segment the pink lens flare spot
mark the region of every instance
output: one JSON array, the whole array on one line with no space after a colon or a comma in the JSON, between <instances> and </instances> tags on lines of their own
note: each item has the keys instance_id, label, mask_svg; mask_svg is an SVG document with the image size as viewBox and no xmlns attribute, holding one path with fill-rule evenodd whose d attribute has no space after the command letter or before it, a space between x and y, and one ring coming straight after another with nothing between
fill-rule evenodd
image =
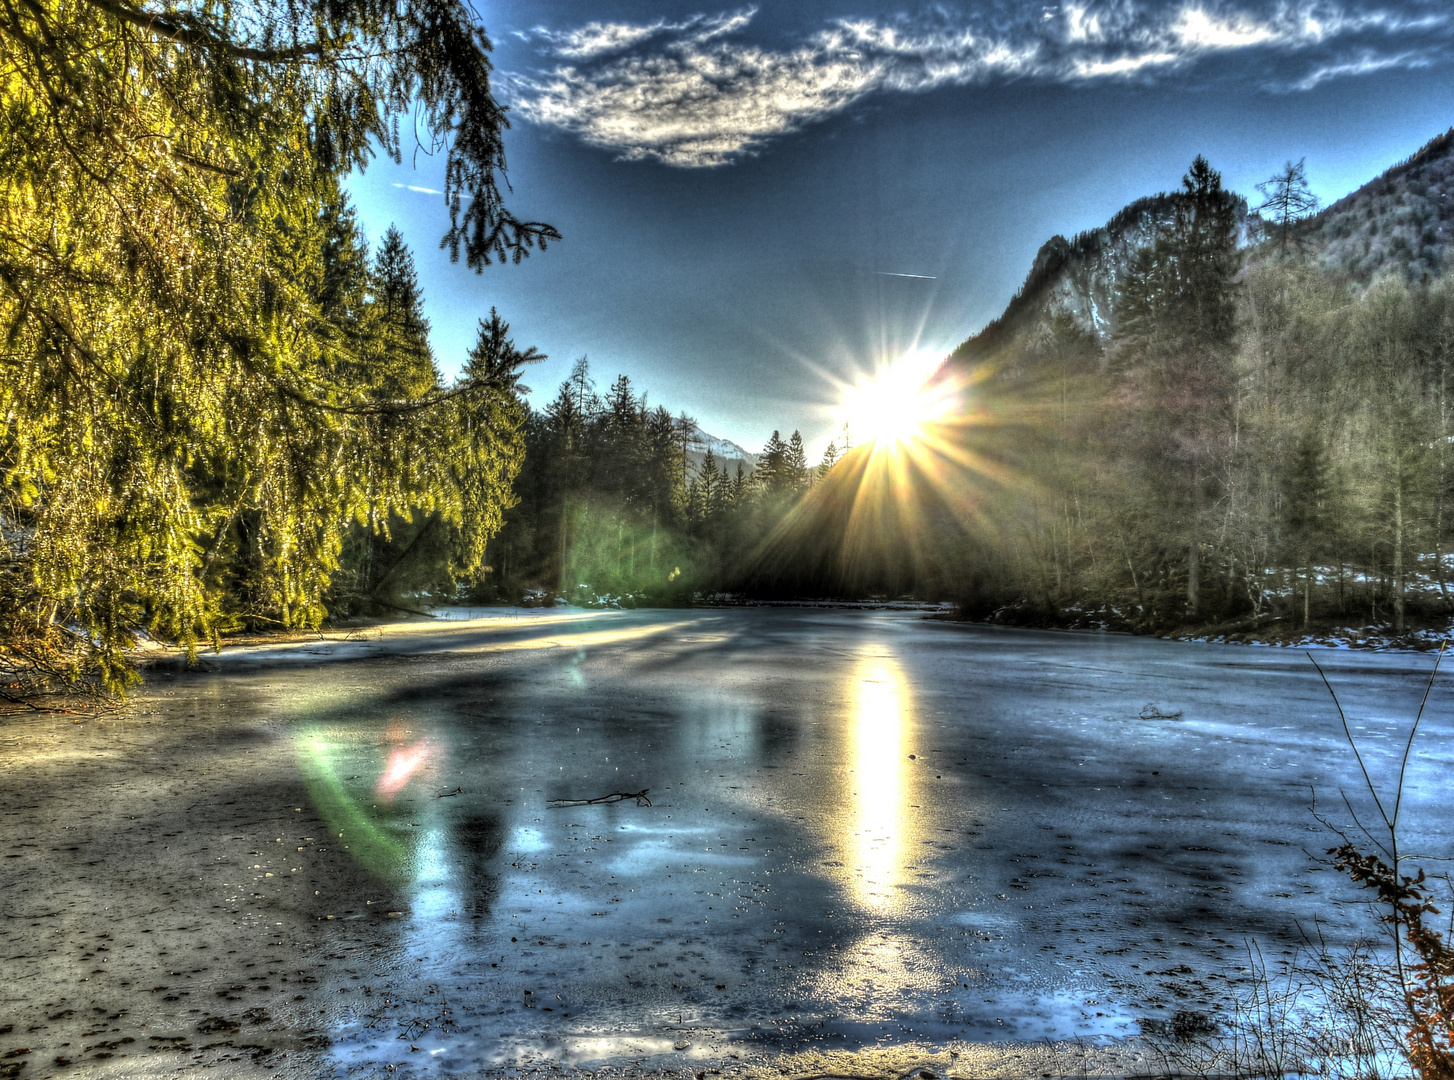
<instances>
[{"instance_id":1,"label":"pink lens flare spot","mask_svg":"<svg viewBox=\"0 0 1454 1080\"><path fill-rule=\"evenodd\" d=\"M385 767L376 784L376 794L386 800L391 800L409 781L417 770L426 763L433 752L433 745L427 738L411 745L395 748L390 754Z\"/></svg>"}]
</instances>

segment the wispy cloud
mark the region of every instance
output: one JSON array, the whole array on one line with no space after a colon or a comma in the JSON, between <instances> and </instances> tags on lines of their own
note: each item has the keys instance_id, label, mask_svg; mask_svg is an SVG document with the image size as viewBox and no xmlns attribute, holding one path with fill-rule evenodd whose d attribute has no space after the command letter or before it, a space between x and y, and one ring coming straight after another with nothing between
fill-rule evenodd
<instances>
[{"instance_id":1,"label":"wispy cloud","mask_svg":"<svg viewBox=\"0 0 1454 1080\"><path fill-rule=\"evenodd\" d=\"M443 195L442 191L426 187L413 185L408 185L396 182L391 185L398 189L419 193L431 195Z\"/></svg>"},{"instance_id":2,"label":"wispy cloud","mask_svg":"<svg viewBox=\"0 0 1454 1080\"><path fill-rule=\"evenodd\" d=\"M794 46L770 48L742 40L757 10L749 8L675 22L591 23L569 30L536 29L530 36L558 59L554 68L508 80L516 113L535 123L558 127L628 159L652 159L684 167L716 167L757 151L768 141L884 92L919 93L940 87L1024 78L1066 82L1155 78L1213 56L1260 50L1284 56L1305 56L1304 75L1289 78L1282 89L1308 90L1327 79L1429 63L1431 55L1451 44L1451 18L1432 0L1401 0L1402 8L1349 8L1327 0L1246 0L1241 8L1226 0L1189 0L1176 7L1139 0L1089 0L1047 8L1036 4L1017 20L999 17L991 26L940 8L916 18L835 20ZM1356 61L1326 55L1333 47L1356 47Z\"/></svg>"},{"instance_id":3,"label":"wispy cloud","mask_svg":"<svg viewBox=\"0 0 1454 1080\"><path fill-rule=\"evenodd\" d=\"M1397 55L1380 57L1366 54L1356 59L1319 67L1292 85L1293 89L1305 91L1312 89L1324 81L1337 78L1362 75L1391 68L1415 68L1427 66L1432 62L1427 55L1416 53L1405 53Z\"/></svg>"},{"instance_id":4,"label":"wispy cloud","mask_svg":"<svg viewBox=\"0 0 1454 1080\"><path fill-rule=\"evenodd\" d=\"M663 19L644 24L590 22L576 29L560 31L538 26L533 32L534 37L549 44L556 55L568 60L583 61L621 53L648 42L662 35L671 35L675 44L688 43L700 45L746 26L754 13L754 9L710 17L698 15L677 23L670 23Z\"/></svg>"}]
</instances>

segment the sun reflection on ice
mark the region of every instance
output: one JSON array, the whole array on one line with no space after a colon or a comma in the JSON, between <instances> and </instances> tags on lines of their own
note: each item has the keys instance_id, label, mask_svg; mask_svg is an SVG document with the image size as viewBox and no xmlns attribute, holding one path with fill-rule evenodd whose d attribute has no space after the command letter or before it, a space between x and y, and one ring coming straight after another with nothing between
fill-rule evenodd
<instances>
[{"instance_id":1,"label":"sun reflection on ice","mask_svg":"<svg viewBox=\"0 0 1454 1080\"><path fill-rule=\"evenodd\" d=\"M911 732L912 717L910 689L899 662L891 656L873 654L863 656L852 672L850 696L854 802L845 818L847 829L843 847L850 856L848 886L855 901L872 912L889 912L897 907L897 892L905 877L904 855L911 841L912 822L904 798L907 743Z\"/></svg>"}]
</instances>

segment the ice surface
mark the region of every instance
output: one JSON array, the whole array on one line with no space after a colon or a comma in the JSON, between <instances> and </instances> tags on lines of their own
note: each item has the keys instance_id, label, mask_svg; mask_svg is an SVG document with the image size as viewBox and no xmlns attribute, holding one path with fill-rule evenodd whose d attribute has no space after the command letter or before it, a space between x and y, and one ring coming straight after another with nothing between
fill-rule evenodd
<instances>
[{"instance_id":1,"label":"ice surface","mask_svg":"<svg viewBox=\"0 0 1454 1080\"><path fill-rule=\"evenodd\" d=\"M1360 781L1327 692L1303 655L1280 650L965 626L898 612L731 609L548 615L390 631L328 650L241 650L212 659L213 673L151 681L130 718L91 724L86 754L53 753L45 720L18 727L5 835L73 839L80 777L106 778L85 800L90 848L119 868L107 881L62 853L6 900L16 912L60 910L49 922L9 922L8 957L56 934L77 939L103 917L118 940L174 926L213 943L207 969L171 975L177 944L125 956L131 989L67 986L155 1032L192 1034L201 1019L266 1009L256 1028L313 1032L292 1054L319 1054L339 1068L390 1062L443 1073L526 1062L753 1058L793 1049L1130 1036L1140 1019L1216 1009L1246 973L1249 940L1273 960L1291 953L1314 925L1334 945L1376 933L1354 890L1318 858L1334 841L1311 807L1346 820L1338 791L1357 799ZM1426 655L1320 653L1378 779L1390 783L1431 662ZM1449 847L1450 689L1441 676L1406 786L1407 846L1440 853ZM650 804L551 805L649 789ZM247 963L269 972L267 993L247 987ZM151 986L187 986L171 1006Z\"/></svg>"}]
</instances>

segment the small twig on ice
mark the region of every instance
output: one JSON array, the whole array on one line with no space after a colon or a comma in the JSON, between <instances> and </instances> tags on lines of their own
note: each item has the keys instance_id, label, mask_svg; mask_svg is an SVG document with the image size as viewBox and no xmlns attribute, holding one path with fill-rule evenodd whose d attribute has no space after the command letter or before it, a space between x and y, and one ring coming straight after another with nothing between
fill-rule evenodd
<instances>
[{"instance_id":1,"label":"small twig on ice","mask_svg":"<svg viewBox=\"0 0 1454 1080\"><path fill-rule=\"evenodd\" d=\"M604 796L587 799L553 799L548 801L547 806L551 808L561 808L621 802L633 798L638 806L652 806L652 802L648 797L648 788L636 793L615 792Z\"/></svg>"},{"instance_id":2,"label":"small twig on ice","mask_svg":"<svg viewBox=\"0 0 1454 1080\"><path fill-rule=\"evenodd\" d=\"M453 797L464 793L462 787L458 787L451 791L436 795L437 800L448 797Z\"/></svg>"}]
</instances>

